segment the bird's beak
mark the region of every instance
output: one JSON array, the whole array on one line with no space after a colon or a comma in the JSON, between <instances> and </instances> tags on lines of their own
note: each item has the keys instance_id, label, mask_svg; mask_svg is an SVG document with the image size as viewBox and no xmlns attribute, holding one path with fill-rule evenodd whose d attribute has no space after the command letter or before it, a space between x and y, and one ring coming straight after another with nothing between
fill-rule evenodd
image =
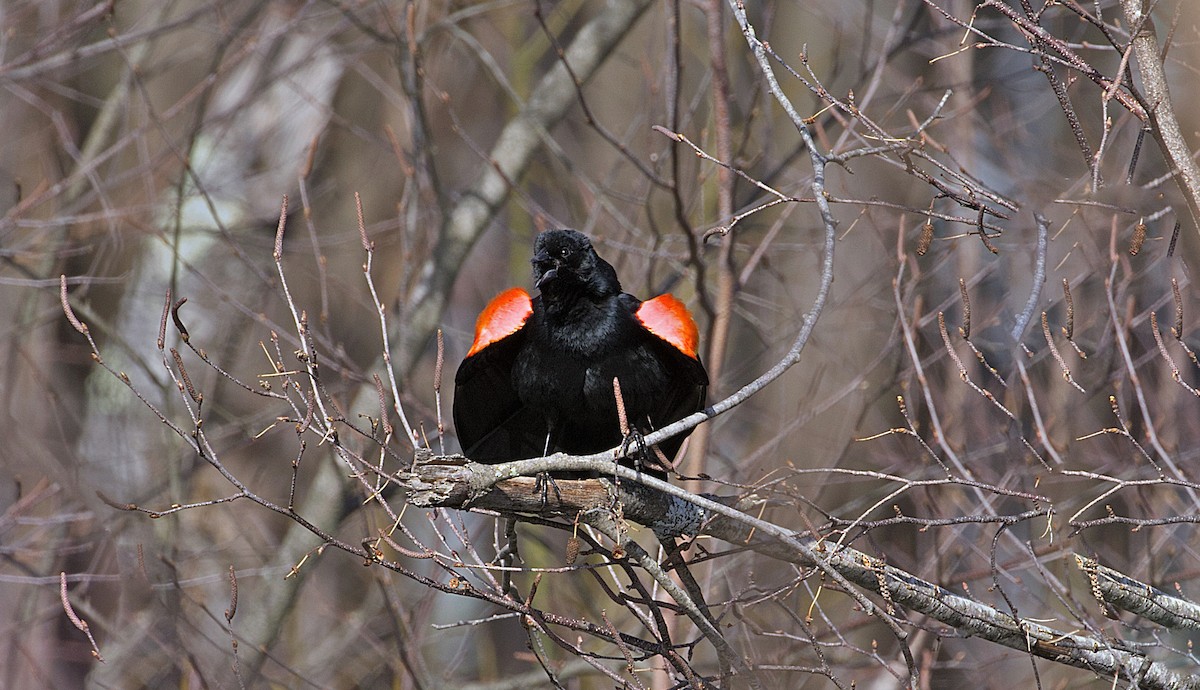
<instances>
[{"instance_id":1,"label":"bird's beak","mask_svg":"<svg viewBox=\"0 0 1200 690\"><path fill-rule=\"evenodd\" d=\"M543 273L536 283L536 288L541 289L546 284L557 278L558 269L557 265Z\"/></svg>"}]
</instances>

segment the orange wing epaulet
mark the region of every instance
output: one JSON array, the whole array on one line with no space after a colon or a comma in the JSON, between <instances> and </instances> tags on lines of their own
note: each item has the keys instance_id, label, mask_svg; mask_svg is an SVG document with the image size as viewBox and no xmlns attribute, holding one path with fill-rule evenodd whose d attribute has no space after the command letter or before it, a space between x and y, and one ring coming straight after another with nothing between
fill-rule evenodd
<instances>
[{"instance_id":1,"label":"orange wing epaulet","mask_svg":"<svg viewBox=\"0 0 1200 690\"><path fill-rule=\"evenodd\" d=\"M531 298L525 290L516 286L501 293L491 300L477 318L474 341L467 355L470 357L486 347L511 335L521 329L533 311Z\"/></svg>"},{"instance_id":2,"label":"orange wing epaulet","mask_svg":"<svg viewBox=\"0 0 1200 690\"><path fill-rule=\"evenodd\" d=\"M684 354L694 359L698 359L697 351L698 343L698 328L690 312L682 302L670 294L664 294L641 303L636 315L641 324L651 333L670 344Z\"/></svg>"}]
</instances>

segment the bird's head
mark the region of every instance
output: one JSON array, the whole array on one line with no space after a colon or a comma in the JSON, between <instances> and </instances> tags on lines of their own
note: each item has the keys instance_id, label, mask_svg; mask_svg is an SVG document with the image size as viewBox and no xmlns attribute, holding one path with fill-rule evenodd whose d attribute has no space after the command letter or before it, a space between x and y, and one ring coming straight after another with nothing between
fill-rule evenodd
<instances>
[{"instance_id":1,"label":"bird's head","mask_svg":"<svg viewBox=\"0 0 1200 690\"><path fill-rule=\"evenodd\" d=\"M544 295L566 295L581 292L591 297L603 297L620 293L621 287L613 267L597 255L588 237L576 231L568 229L552 229L539 234L535 241L533 256L531 260L535 285Z\"/></svg>"}]
</instances>

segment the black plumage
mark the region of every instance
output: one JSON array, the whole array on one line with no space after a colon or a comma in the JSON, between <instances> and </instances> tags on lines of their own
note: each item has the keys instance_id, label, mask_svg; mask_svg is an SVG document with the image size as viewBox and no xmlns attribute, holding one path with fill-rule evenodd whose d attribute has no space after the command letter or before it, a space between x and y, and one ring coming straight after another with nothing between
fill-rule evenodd
<instances>
[{"instance_id":1,"label":"black plumage","mask_svg":"<svg viewBox=\"0 0 1200 690\"><path fill-rule=\"evenodd\" d=\"M578 455L599 452L623 443L612 379L618 379L629 424L642 434L666 425L704 408L708 376L696 353L696 326L683 304L667 294L645 303L622 290L614 268L597 255L588 237L573 230L547 230L536 238L532 262L534 283L541 293L532 299L520 288L501 293L484 311L477 324L475 344L457 372L454 408L456 430L465 454L475 462L494 463L539 456L559 451ZM668 459L674 458L684 440L681 434L658 445Z\"/></svg>"}]
</instances>

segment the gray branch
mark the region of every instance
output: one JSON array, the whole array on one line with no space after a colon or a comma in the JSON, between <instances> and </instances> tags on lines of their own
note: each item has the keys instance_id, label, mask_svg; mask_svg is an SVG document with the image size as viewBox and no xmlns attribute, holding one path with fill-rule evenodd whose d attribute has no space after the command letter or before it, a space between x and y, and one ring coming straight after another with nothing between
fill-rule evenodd
<instances>
[{"instance_id":1,"label":"gray branch","mask_svg":"<svg viewBox=\"0 0 1200 690\"><path fill-rule=\"evenodd\" d=\"M1011 333L1013 339L1016 343L1020 343L1022 337L1039 304L1046 274L1046 261L1048 242L1048 220L1039 213L1034 213L1037 229L1037 240L1035 252L1035 267L1031 292L1024 308L1018 316Z\"/></svg>"},{"instance_id":2,"label":"gray branch","mask_svg":"<svg viewBox=\"0 0 1200 690\"><path fill-rule=\"evenodd\" d=\"M1115 570L1101 565L1094 559L1075 555L1077 565L1089 579L1093 592L1097 599L1118 609L1129 611L1168 628L1200 630L1200 606L1141 582Z\"/></svg>"}]
</instances>

